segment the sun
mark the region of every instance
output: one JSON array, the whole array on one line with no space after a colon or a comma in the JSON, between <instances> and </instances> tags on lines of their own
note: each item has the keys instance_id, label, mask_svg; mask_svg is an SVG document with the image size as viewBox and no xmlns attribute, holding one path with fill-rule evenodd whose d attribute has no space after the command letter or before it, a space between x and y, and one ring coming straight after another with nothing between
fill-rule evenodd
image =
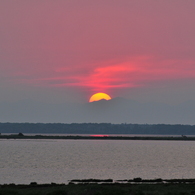
<instances>
[{"instance_id":1,"label":"sun","mask_svg":"<svg viewBox=\"0 0 195 195\"><path fill-rule=\"evenodd\" d=\"M97 93L93 95L92 95L89 100L89 102L91 102L98 101L103 99L108 100L112 99L111 98L108 94L104 93Z\"/></svg>"}]
</instances>

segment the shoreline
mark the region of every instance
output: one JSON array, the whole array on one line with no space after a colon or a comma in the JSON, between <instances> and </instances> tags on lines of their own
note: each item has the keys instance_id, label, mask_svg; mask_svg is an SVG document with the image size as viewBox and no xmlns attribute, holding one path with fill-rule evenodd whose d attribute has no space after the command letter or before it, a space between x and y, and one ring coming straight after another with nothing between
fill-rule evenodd
<instances>
[{"instance_id":1,"label":"shoreline","mask_svg":"<svg viewBox=\"0 0 195 195\"><path fill-rule=\"evenodd\" d=\"M145 184L185 184L194 184L195 186L195 178L170 179L164 179L160 178L152 179L143 179L139 177L138 178L130 179L122 179L118 180L108 179L92 179L94 178L86 179L76 179L68 180L68 183L57 183L53 182L49 183L42 183L32 182L28 184L22 184L8 183L0 184L0 188L3 186L53 186L70 185L91 184L131 184L140 184L138 185Z\"/></svg>"},{"instance_id":2,"label":"shoreline","mask_svg":"<svg viewBox=\"0 0 195 195\"><path fill-rule=\"evenodd\" d=\"M0 139L58 139L69 140L73 139L74 140L154 140L174 141L195 141L195 137L180 136L176 137L170 136L149 136L151 135L145 136L138 136L140 135L134 136L124 136L100 135L90 135L92 136L86 135L66 135L68 136L60 135L24 135L21 133L17 134L5 135L0 135Z\"/></svg>"}]
</instances>

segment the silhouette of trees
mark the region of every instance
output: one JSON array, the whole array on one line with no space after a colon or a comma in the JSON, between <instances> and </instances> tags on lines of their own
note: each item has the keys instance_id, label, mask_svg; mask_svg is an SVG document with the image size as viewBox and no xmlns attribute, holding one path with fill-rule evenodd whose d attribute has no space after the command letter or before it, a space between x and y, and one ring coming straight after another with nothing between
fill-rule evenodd
<instances>
[{"instance_id":1,"label":"silhouette of trees","mask_svg":"<svg viewBox=\"0 0 195 195\"><path fill-rule=\"evenodd\" d=\"M100 123L74 123L70 124L56 123L0 123L0 127L1 133L16 133L20 132L27 133L31 133L35 134L38 133L45 134L43 133L66 134L150 134L173 135L195 135L195 125L184 125L176 124L178 125L160 124L156 124L152 125L146 124L127 124L123 123L123 124ZM17 135L21 136L24 134L20 133Z\"/></svg>"}]
</instances>

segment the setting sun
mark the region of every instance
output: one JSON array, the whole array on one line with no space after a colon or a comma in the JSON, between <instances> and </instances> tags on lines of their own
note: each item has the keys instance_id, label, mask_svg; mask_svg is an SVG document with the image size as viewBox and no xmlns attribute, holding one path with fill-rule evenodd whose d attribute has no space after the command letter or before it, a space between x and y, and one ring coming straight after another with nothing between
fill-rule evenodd
<instances>
[{"instance_id":1,"label":"setting sun","mask_svg":"<svg viewBox=\"0 0 195 195\"><path fill-rule=\"evenodd\" d=\"M112 99L111 98L108 94L104 93L97 93L93 95L92 95L89 100L89 102L91 102L98 101L103 99L108 100Z\"/></svg>"}]
</instances>

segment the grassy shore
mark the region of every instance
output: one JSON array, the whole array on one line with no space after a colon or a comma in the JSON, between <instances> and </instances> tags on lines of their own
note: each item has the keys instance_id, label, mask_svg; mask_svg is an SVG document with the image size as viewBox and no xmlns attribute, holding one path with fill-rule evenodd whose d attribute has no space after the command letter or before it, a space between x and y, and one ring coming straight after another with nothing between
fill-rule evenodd
<instances>
[{"instance_id":1,"label":"grassy shore","mask_svg":"<svg viewBox=\"0 0 195 195\"><path fill-rule=\"evenodd\" d=\"M189 182L169 182L165 183L161 182L151 183L143 183L145 182L131 184L131 183L93 183L83 183L75 184L72 182L66 185L64 184L54 184L56 183L48 184L37 184L34 182L29 185L17 185L13 184L5 185L0 185L0 195L195 195L195 183L193 182L187 183Z\"/></svg>"},{"instance_id":2,"label":"grassy shore","mask_svg":"<svg viewBox=\"0 0 195 195\"><path fill-rule=\"evenodd\" d=\"M54 135L24 135L21 133L17 134L5 135L0 135L0 139L71 139L78 140L76 139L94 140L161 140L180 141L195 141L195 137L179 136L149 136L151 135L145 136L138 136L140 135L134 136L121 136L103 135L94 135L90 136L82 135L84 136L78 135L58 135L60 136Z\"/></svg>"}]
</instances>

